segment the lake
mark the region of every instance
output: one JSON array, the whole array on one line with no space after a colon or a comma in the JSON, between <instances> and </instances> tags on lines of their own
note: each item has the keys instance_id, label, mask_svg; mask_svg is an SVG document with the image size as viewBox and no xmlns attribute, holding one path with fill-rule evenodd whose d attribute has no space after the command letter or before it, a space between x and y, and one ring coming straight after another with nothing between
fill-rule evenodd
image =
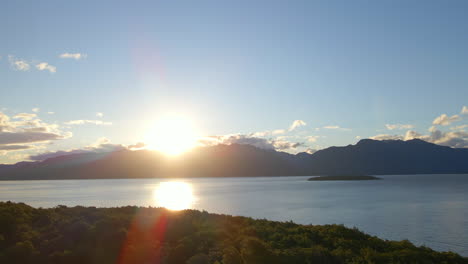
<instances>
[{"instance_id":1,"label":"lake","mask_svg":"<svg viewBox=\"0 0 468 264\"><path fill-rule=\"evenodd\" d=\"M408 239L418 245L425 245L440 251L450 250L468 257L468 175L388 175L377 181L334 181L312 182L307 181L308 177L211 178L169 179L73 180L35 181L0 181L0 201L24 202L35 207L52 207L57 205L110 207L131 205L146 206L164 206L176 209L191 208L216 213L247 216L282 221L290 220L303 224L343 224L349 227L356 227L365 232L382 238L394 240Z\"/></svg>"}]
</instances>

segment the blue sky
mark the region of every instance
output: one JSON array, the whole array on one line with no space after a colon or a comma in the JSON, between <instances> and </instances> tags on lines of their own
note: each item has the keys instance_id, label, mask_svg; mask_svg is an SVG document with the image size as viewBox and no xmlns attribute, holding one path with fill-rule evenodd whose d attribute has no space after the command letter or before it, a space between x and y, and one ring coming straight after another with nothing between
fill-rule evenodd
<instances>
[{"instance_id":1,"label":"blue sky","mask_svg":"<svg viewBox=\"0 0 468 264\"><path fill-rule=\"evenodd\" d=\"M466 1L271 1L77 1L3 1L0 6L3 11L0 20L0 111L10 119L0 132L0 162L9 163L27 159L29 155L55 151L98 147L103 144L130 145L144 140L152 123L160 117L174 112L188 117L195 123L203 136L215 136L222 143L231 143L246 139L275 146L288 143L295 147L280 149L291 152L311 151L333 145L353 144L360 138L374 137L378 139L392 138L407 139L417 137L436 143L456 147L467 147L466 116L462 109L468 105L468 22ZM31 132L55 134L40 141L26 138ZM306 124L289 131L294 120L301 120ZM12 118L19 113L37 114L33 117ZM90 120L81 124L69 125L72 120ZM282 129L283 133L258 133ZM10 140L21 132L21 140ZM71 58L60 58L65 53L72 54ZM442 113L448 116L435 121ZM28 121L36 120L34 124L24 124ZM34 138L48 135L33 134Z\"/></svg>"}]
</instances>

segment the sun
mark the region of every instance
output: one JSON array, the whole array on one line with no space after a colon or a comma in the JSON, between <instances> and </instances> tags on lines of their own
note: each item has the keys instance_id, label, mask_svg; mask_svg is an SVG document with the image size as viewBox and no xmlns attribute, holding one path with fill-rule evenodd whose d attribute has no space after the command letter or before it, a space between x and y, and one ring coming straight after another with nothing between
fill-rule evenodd
<instances>
[{"instance_id":1,"label":"sun","mask_svg":"<svg viewBox=\"0 0 468 264\"><path fill-rule=\"evenodd\" d=\"M152 149L160 151L171 156L180 154L196 146L198 138L196 129L192 122L189 119L179 115L169 115L157 120L147 134L145 142L147 143L149 149Z\"/></svg>"},{"instance_id":2,"label":"sun","mask_svg":"<svg viewBox=\"0 0 468 264\"><path fill-rule=\"evenodd\" d=\"M158 206L166 208L172 210L177 210L190 209L194 201L194 197L192 192L192 188L190 184L183 182L161 182L154 192L154 198Z\"/></svg>"}]
</instances>

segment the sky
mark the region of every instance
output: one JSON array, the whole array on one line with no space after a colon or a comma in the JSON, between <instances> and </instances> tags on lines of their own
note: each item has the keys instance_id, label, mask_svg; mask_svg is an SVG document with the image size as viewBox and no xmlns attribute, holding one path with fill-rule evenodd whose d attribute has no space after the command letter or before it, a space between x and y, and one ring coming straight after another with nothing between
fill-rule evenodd
<instances>
[{"instance_id":1,"label":"sky","mask_svg":"<svg viewBox=\"0 0 468 264\"><path fill-rule=\"evenodd\" d=\"M0 163L12 163L76 151L109 151L113 149L142 147L159 133L153 129L155 123L169 116L184 117L203 139L199 144L242 143L294 153L305 151L311 152L328 147L352 144L363 138L408 140L414 138L452 147L468 147L468 1L250 1L175 1L1 1L0 23ZM168 133L183 137L184 133Z\"/></svg>"}]
</instances>

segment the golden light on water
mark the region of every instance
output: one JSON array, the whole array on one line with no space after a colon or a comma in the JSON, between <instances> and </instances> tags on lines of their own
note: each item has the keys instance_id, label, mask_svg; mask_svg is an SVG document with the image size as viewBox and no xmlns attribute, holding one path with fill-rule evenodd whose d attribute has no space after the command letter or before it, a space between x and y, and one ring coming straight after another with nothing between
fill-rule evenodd
<instances>
[{"instance_id":1,"label":"golden light on water","mask_svg":"<svg viewBox=\"0 0 468 264\"><path fill-rule=\"evenodd\" d=\"M145 141L148 145L148 148L160 151L169 155L178 155L196 146L198 138L197 131L192 121L184 116L176 115L170 115L156 120L147 135Z\"/></svg>"},{"instance_id":2,"label":"golden light on water","mask_svg":"<svg viewBox=\"0 0 468 264\"><path fill-rule=\"evenodd\" d=\"M171 210L180 210L187 209L191 208L194 202L194 198L191 185L187 183L183 182L161 182L154 192L154 198L156 202L158 207L164 207Z\"/></svg>"}]
</instances>

